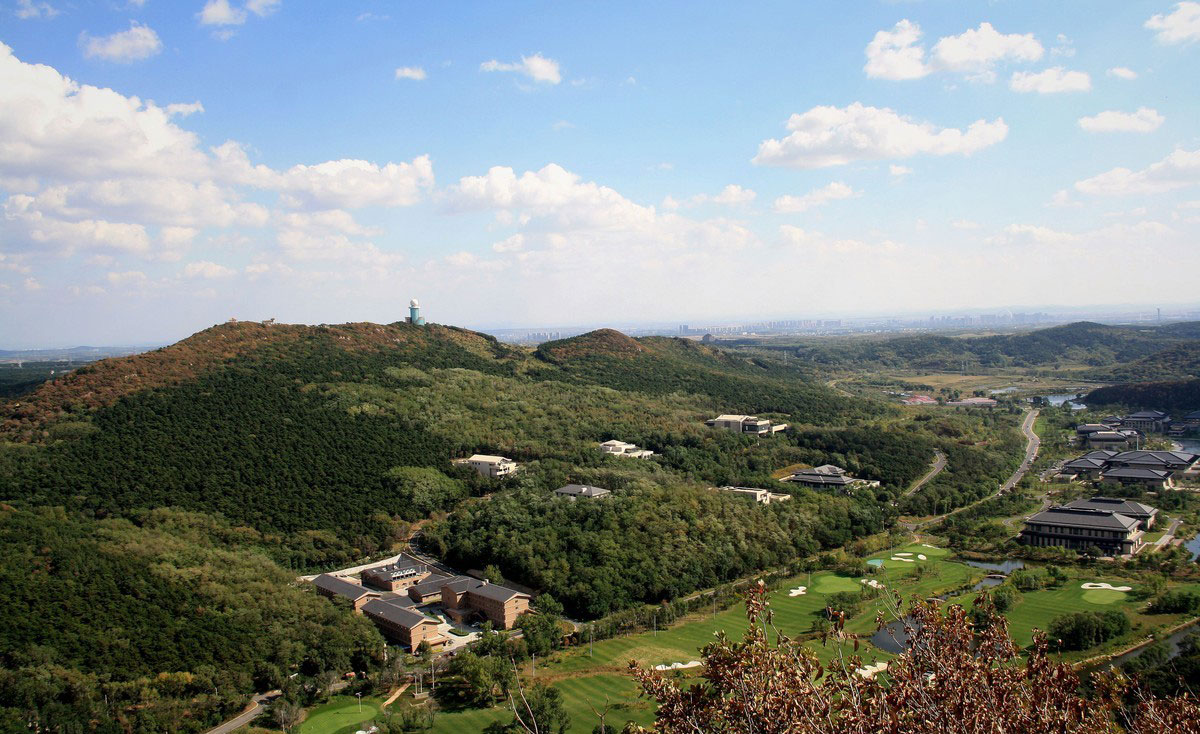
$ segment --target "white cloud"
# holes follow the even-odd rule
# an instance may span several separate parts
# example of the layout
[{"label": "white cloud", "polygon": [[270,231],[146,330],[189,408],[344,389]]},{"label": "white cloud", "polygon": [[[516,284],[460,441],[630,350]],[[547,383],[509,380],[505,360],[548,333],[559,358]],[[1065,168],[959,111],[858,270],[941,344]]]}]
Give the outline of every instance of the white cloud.
[{"label": "white cloud", "polygon": [[779,232],[787,243],[805,254],[812,253],[836,255],[888,255],[897,253],[904,249],[903,245],[888,239],[871,243],[852,238],[839,238],[831,237],[823,233],[810,231],[791,225],[780,225]]},{"label": "white cloud", "polygon": [[37,279],[31,276],[24,279],[23,285],[26,291],[34,291],[41,290],[43,287]]},{"label": "white cloud", "polygon": [[913,173],[913,169],[909,167],[893,164],[889,165],[889,172],[892,177],[902,177]]},{"label": "white cloud", "polygon": [[1115,168],[1093,177],[1076,182],[1074,188],[1083,193],[1093,195],[1141,195],[1156,194],[1193,186],[1200,185],[1200,149],[1192,151],[1177,149],[1165,158],[1139,171],[1135,171],[1122,167]]},{"label": "white cloud", "polygon": [[698,194],[681,201],[669,196],[664,198],[663,207],[667,209],[677,209],[681,207],[691,207],[709,204],[713,204],[729,206],[739,206],[747,204],[753,201],[757,195],[756,191],[734,184],[728,184],[720,192],[714,195],[704,194]]},{"label": "white cloud", "polygon": [[1076,52],[1071,39],[1064,34],[1061,33],[1056,36],[1057,45],[1051,49],[1051,56],[1070,58],[1075,56]]},{"label": "white cloud", "polygon": [[207,0],[199,15],[200,23],[204,25],[216,25],[220,26],[231,25],[240,25],[246,22],[247,14],[244,9],[232,7],[229,0]]},{"label": "white cloud", "polygon": [[994,78],[993,67],[1001,61],[1031,62],[1041,59],[1044,53],[1043,47],[1032,34],[1001,34],[990,23],[982,22],[978,29],[969,29],[960,35],[941,38],[932,49],[933,62],[937,68],[963,73],[985,81],[990,81]]},{"label": "white cloud", "polygon": [[131,21],[130,29],[107,36],[93,37],[85,32],[80,35],[80,42],[85,58],[97,58],[118,63],[127,63],[148,58],[159,53],[162,48],[162,43],[155,31],[150,27]]},{"label": "white cloud", "polygon": [[988,238],[988,244],[994,246],[1049,248],[1063,250],[1077,255],[1088,254],[1094,255],[1102,251],[1125,252],[1131,246],[1136,246],[1149,238],[1160,239],[1172,233],[1171,228],[1159,222],[1146,220],[1128,224],[1124,223],[1112,224],[1101,228],[1079,232],[1063,231],[1040,225],[1022,224],[1009,224],[1001,233]]},{"label": "white cloud", "polygon": [[1124,67],[1113,67],[1107,70],[1107,75],[1126,80],[1134,80],[1138,78],[1138,74],[1131,69]]},{"label": "white cloud", "polygon": [[190,278],[216,279],[221,278],[226,278],[236,275],[237,271],[231,268],[209,261],[196,261],[187,264],[182,272],[184,276]]},{"label": "white cloud", "polygon": [[1154,15],[1145,22],[1144,27],[1150,30],[1156,31],[1155,40],[1163,44],[1174,44],[1192,42],[1200,40],[1200,2],[1179,2],[1174,7],[1174,11],[1167,15],[1159,14]]},{"label": "white cloud", "polygon": [[191,103],[176,103],[168,104],[166,108],[167,115],[170,117],[188,117],[194,114],[204,112],[203,105],[198,101]]},{"label": "white cloud", "polygon": [[400,67],[395,70],[395,79],[399,80],[404,79],[421,81],[426,79],[427,75],[424,69],[418,66],[407,66],[405,67]]},{"label": "white cloud", "polygon": [[971,123],[965,131],[952,128],[939,129],[928,123],[918,123],[887,108],[875,108],[856,102],[844,108],[825,106],[815,107],[802,114],[793,114],[787,122],[788,136],[780,140],[770,139],[762,142],[752,163],[797,168],[814,168],[847,164],[855,161],[910,157],[921,154],[938,155],[962,154],[967,155],[1000,142],[1007,136],[1008,128],[1001,117],[989,122],[981,119]]},{"label": "white cloud", "polygon": [[842,182],[832,182],[825,186],[811,191],[801,196],[785,195],[776,198],[773,204],[773,210],[780,213],[791,213],[804,212],[811,208],[823,206],[831,201],[851,198],[861,195],[850,186]]},{"label": "white cloud", "polygon": [[119,272],[109,272],[106,277],[107,281],[114,286],[118,286],[139,285],[145,283],[148,279],[145,272],[134,270]]},{"label": "white cloud", "polygon": [[282,0],[247,0],[246,5],[247,10],[261,17],[264,17],[277,11],[281,5]]},{"label": "white cloud", "polygon": [[48,3],[34,0],[17,0],[15,13],[18,18],[23,19],[48,19],[57,16],[60,12]]},{"label": "white cloud", "polygon": [[1103,111],[1094,116],[1081,118],[1077,121],[1081,128],[1089,132],[1134,132],[1147,133],[1158,129],[1164,121],[1164,117],[1155,110],[1141,106],[1136,112],[1130,113],[1115,110]]},{"label": "white cloud", "polygon": [[1083,206],[1080,202],[1076,201],[1071,198],[1071,192],[1066,189],[1061,189],[1055,192],[1047,206],[1053,208],[1071,208]]},{"label": "white cloud", "polygon": [[878,31],[866,49],[867,62],[863,69],[869,77],[896,80],[918,79],[938,70],[964,74],[973,80],[991,82],[995,79],[994,69],[1000,62],[1026,62],[1040,60],[1045,50],[1032,34],[1001,34],[989,23],[984,22],[976,29],[969,29],[958,35],[941,37],[934,46],[927,62],[924,47],[919,44],[922,33],[918,24],[904,18],[890,30]]},{"label": "white cloud", "polygon": [[1091,80],[1089,75],[1085,72],[1066,70],[1061,67],[1053,67],[1040,72],[1016,72],[1011,76],[1010,87],[1013,91],[1024,93],[1035,92],[1042,94],[1089,91],[1091,87]]},{"label": "white cloud", "polygon": [[492,244],[492,250],[498,253],[515,252],[522,250],[525,244],[525,235],[518,233]]},{"label": "white cloud", "polygon": [[540,53],[536,53],[531,56],[522,56],[520,62],[508,63],[503,63],[493,59],[480,64],[480,70],[486,72],[516,72],[524,75],[536,82],[556,85],[561,82],[560,66],[557,61],[544,57]]},{"label": "white cloud", "polygon": [[890,30],[879,30],[865,50],[867,62],[864,69],[868,77],[895,80],[903,80],[921,78],[931,73],[924,60],[925,50],[918,43],[922,35],[919,25],[904,18]]}]

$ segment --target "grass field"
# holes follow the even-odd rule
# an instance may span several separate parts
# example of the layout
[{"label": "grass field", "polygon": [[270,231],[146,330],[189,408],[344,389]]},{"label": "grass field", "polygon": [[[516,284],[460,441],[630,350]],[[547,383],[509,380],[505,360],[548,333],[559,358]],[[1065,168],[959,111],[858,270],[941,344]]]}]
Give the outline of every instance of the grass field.
[{"label": "grass field", "polygon": [[358,730],[361,723],[377,718],[380,714],[380,700],[365,698],[360,702],[355,697],[345,696],[335,696],[327,703],[312,709],[296,731],[300,734],[350,734]]}]

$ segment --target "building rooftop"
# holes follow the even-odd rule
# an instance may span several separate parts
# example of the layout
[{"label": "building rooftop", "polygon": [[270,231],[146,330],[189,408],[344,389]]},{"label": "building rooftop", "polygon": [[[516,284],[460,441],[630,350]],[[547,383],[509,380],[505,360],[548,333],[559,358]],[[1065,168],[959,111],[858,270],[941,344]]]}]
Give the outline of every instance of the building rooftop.
[{"label": "building rooftop", "polygon": [[369,602],[363,606],[362,611],[369,616],[377,617],[410,629],[425,622],[436,623],[436,621],[395,600],[378,599]]},{"label": "building rooftop", "polygon": [[1149,420],[1163,420],[1169,416],[1165,412],[1149,410],[1147,411],[1140,411],[1129,415],[1126,417],[1130,419]]},{"label": "building rooftop", "polygon": [[453,577],[437,574],[432,574],[424,580],[409,588],[422,596],[436,592],[440,592],[443,584]]},{"label": "building rooftop", "polygon": [[1081,424],[1076,426],[1076,433],[1088,433],[1100,431],[1105,431],[1109,430],[1109,426],[1102,423],[1095,424]]},{"label": "building rooftop", "polygon": [[721,421],[743,421],[747,419],[758,419],[754,416],[731,414],[725,414],[717,416],[716,420]]},{"label": "building rooftop", "polygon": [[501,456],[491,455],[474,454],[467,460],[470,462],[498,463],[506,462],[510,462],[513,460]]},{"label": "building rooftop", "polygon": [[1026,524],[1041,524],[1092,529],[1123,530],[1128,531],[1137,527],[1138,521],[1131,517],[1121,514],[1105,510],[1077,509],[1056,506],[1031,516],[1026,520]]},{"label": "building rooftop", "polygon": [[528,598],[529,595],[510,588],[480,580],[478,587],[469,590],[472,593],[487,598],[502,602],[506,602],[514,598],[524,596]]},{"label": "building rooftop", "polygon": [[1083,470],[1091,470],[1102,469],[1107,463],[1107,459],[1082,457],[1067,462],[1062,466],[1066,469]]},{"label": "building rooftop", "polygon": [[321,574],[314,579],[314,585],[319,589],[354,601],[375,593],[359,585],[329,574]]},{"label": "building rooftop", "polygon": [[1102,474],[1102,478],[1127,479],[1164,480],[1170,477],[1171,472],[1166,470],[1141,467],[1119,467],[1106,471]]},{"label": "building rooftop", "polygon": [[601,497],[611,494],[610,490],[589,485],[572,484],[568,484],[555,490],[555,494],[580,497]]},{"label": "building rooftop", "polygon": [[1156,508],[1140,503],[1131,500],[1098,496],[1087,499],[1077,499],[1064,506],[1070,509],[1093,509],[1110,511],[1137,518],[1151,516],[1159,512]]},{"label": "building rooftop", "polygon": [[1112,462],[1118,464],[1135,464],[1151,466],[1156,465],[1166,466],[1185,467],[1195,463],[1200,456],[1191,453],[1180,451],[1158,451],[1137,450],[1121,452],[1110,458]]}]

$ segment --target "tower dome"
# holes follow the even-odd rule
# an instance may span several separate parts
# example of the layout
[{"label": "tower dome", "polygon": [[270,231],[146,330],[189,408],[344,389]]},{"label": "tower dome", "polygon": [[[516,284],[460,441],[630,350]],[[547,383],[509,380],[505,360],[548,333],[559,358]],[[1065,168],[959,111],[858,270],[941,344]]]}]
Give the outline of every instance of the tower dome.
[{"label": "tower dome", "polygon": [[416,308],[420,306],[418,299],[415,298],[410,301],[410,308]]}]

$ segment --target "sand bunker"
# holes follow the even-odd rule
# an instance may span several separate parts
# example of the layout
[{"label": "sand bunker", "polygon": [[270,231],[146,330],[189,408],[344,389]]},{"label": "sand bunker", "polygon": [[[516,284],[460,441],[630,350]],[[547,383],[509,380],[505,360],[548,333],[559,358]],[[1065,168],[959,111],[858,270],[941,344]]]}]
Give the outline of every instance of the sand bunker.
[{"label": "sand bunker", "polygon": [[939,547],[930,544],[922,543],[922,547],[937,549]]},{"label": "sand bunker", "polygon": [[677,662],[669,664],[661,664],[655,666],[655,670],[661,671],[683,669],[698,667],[702,665],[701,661],[694,660],[685,663],[681,662]]},{"label": "sand bunker", "polygon": [[897,552],[892,555],[903,557],[909,557],[913,555],[913,553],[911,552]]},{"label": "sand bunker", "polygon": [[805,595],[807,591],[807,587],[803,586],[800,586],[796,588],[789,591],[789,596],[792,597],[803,595]]},{"label": "sand bunker", "polygon": [[918,553],[917,558],[922,561],[927,560],[927,557],[923,554],[919,554]]},{"label": "sand bunker", "polygon": [[854,672],[857,674],[863,677],[863,678],[872,679],[879,673],[887,669],[889,664],[886,662],[879,662],[874,664],[859,668]]},{"label": "sand bunker", "polygon": [[863,579],[859,582],[874,589],[882,589],[886,587],[874,579]]},{"label": "sand bunker", "polygon": [[904,562],[915,563],[915,559],[902,557],[897,555],[893,555],[890,560],[895,561],[900,561]]},{"label": "sand bunker", "polygon": [[1081,585],[1081,589],[1090,590],[1109,590],[1123,592],[1127,592],[1132,590],[1132,587],[1128,586],[1114,586],[1110,584],[1102,582],[1086,582]]}]

